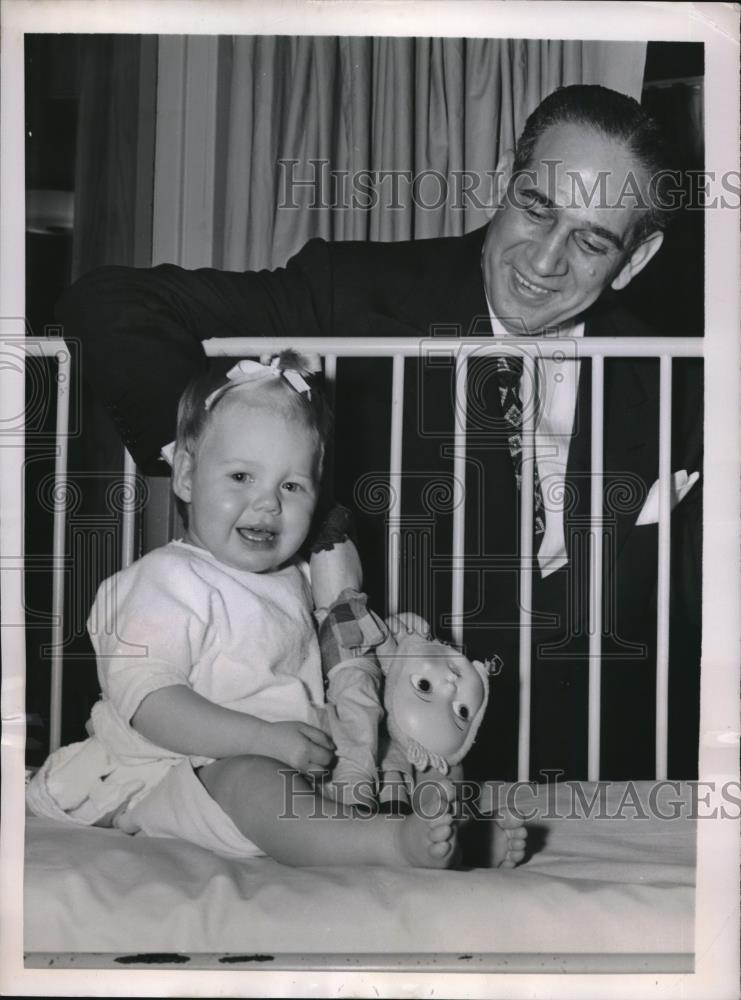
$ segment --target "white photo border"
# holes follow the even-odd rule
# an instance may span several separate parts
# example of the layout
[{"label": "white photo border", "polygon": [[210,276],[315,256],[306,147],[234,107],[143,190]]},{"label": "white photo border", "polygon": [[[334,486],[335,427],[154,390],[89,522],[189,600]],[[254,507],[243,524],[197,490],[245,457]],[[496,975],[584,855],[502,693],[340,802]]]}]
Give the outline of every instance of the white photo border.
[{"label": "white photo border", "polygon": [[[732,4],[518,2],[433,0],[305,2],[301,0],[113,0],[2,0],[0,215],[0,329],[4,338],[24,334],[24,114],[23,109],[24,33],[235,34],[421,35],[693,41],[705,43],[705,160],[718,173],[738,169],[738,9]],[[22,619],[21,573],[13,570],[13,557],[20,554],[22,445],[0,448],[0,570],[2,574],[3,733],[2,766],[0,989],[4,995],[374,996],[549,997],[646,996],[696,998],[737,996],[739,973],[738,821],[709,819],[699,823],[694,974],[521,975],[468,973],[319,971],[310,972],[33,970],[23,968],[22,918],[25,709],[23,629],[12,625]],[[738,780],[739,682],[739,489],[739,281],[738,210],[718,208],[706,210],[705,359],[705,483],[700,780],[714,782]],[[0,422],[24,411],[22,374],[3,372]]]}]

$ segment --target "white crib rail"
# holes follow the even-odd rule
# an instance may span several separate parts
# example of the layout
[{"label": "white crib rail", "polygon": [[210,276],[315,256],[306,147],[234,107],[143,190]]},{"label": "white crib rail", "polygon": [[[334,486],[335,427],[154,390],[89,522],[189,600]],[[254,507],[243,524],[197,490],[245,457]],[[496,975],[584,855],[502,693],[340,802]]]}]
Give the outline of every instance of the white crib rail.
[{"label": "white crib rail", "polygon": [[[703,338],[600,338],[580,340],[575,359],[592,358],[592,396],[591,491],[588,734],[588,780],[599,779],[602,573],[602,502],[604,378],[604,358],[660,358],[658,593],[656,690],[656,777],[660,780],[667,777],[670,536],[671,379],[673,358],[703,357]],[[464,484],[466,433],[466,385],[469,356],[499,355],[505,350],[523,355],[523,377],[533,379],[537,359],[564,355],[558,339],[535,337],[508,338],[506,343],[492,339],[438,337],[422,343],[416,338],[231,338],[204,341],[207,356],[245,357],[277,352],[287,348],[324,356],[327,379],[334,381],[337,358],[364,357],[393,359],[388,522],[388,604],[391,614],[398,609],[400,590],[400,540],[405,357],[422,358],[433,346],[436,358],[448,353],[456,366],[455,387],[454,484]],[[63,341],[35,337],[27,341],[28,350],[56,359],[67,382],[58,382],[54,506],[50,749],[58,748],[61,734],[62,652],[64,598],[65,516],[64,494],[67,478],[67,446],[69,410],[69,352]],[[520,588],[520,698],[518,752],[518,779],[529,779],[531,659],[532,530],[534,446],[534,409],[526,406],[523,415],[523,486],[521,491]],[[463,641],[463,558],[465,527],[465,505],[456,498],[453,514],[452,583],[451,603],[453,640]],[[135,511],[132,505],[123,512],[121,564],[128,566],[135,556]],[[130,455],[126,453],[123,481],[133,488],[136,469]]]},{"label": "white crib rail", "polygon": [[[58,364],[57,385],[56,441],[58,446],[55,453],[52,577],[52,640],[51,665],[50,747],[55,748],[59,745],[61,738],[64,614],[64,574],[66,511],[65,502],[68,462],[68,441],[71,358],[64,342],[56,342],[54,356]],[[61,434],[58,428],[65,428]]]},{"label": "white crib rail", "polygon": [[594,781],[599,779],[599,762],[601,707],[601,663],[603,563],[603,552],[601,523],[603,503],[602,479],[603,475],[604,415],[604,357],[593,357],[592,363],[591,441],[590,552],[589,611],[588,635],[589,639],[588,724],[588,780]]}]

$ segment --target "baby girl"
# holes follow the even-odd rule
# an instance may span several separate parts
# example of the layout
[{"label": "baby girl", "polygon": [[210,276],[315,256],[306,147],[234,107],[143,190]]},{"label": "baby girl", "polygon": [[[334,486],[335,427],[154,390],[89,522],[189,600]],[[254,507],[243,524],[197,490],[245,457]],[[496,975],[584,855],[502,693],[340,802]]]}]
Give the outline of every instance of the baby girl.
[{"label": "baby girl", "polygon": [[[452,784],[440,779],[421,790],[420,807],[404,817],[360,816],[351,807],[321,798],[315,778],[329,769],[335,748],[324,727],[324,688],[307,569],[298,554],[309,532],[318,497],[328,420],[320,392],[309,385],[293,354],[266,365],[242,361],[224,377],[207,376],[190,385],[180,403],[173,461],[173,489],[184,513],[185,537],[153,551],[102,584],[87,622],[97,657],[102,695],[88,721],[89,738],[53,753],[28,786],[28,804],[35,813],[78,823],[115,827],[126,832],[182,838],[228,857],[247,858],[265,854],[290,865],[408,865],[439,868],[451,865],[456,841]],[[524,832],[519,825],[501,824],[499,857],[511,864],[523,858]]]}]

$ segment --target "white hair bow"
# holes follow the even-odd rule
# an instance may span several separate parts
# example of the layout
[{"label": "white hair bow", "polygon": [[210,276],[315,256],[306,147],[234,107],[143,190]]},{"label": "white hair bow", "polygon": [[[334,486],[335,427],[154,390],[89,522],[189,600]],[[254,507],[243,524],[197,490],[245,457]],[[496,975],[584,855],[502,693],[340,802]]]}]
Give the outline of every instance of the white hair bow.
[{"label": "white hair bow", "polygon": [[282,377],[300,394],[306,393],[310,399],[311,394],[310,387],[299,372],[293,369],[280,369],[279,364],[279,358],[275,357],[269,365],[250,360],[242,360],[227,372],[226,376],[229,382],[212,392],[205,401],[205,407],[208,411],[218,399],[231,389],[252,384],[258,384],[268,380]]},{"label": "white hair bow", "polygon": [[[268,380],[282,377],[300,394],[306,393],[309,400],[311,396],[310,387],[301,374],[296,369],[280,369],[279,364],[279,358],[275,357],[269,364],[246,359],[240,361],[226,373],[226,377],[229,381],[210,394],[206,399],[204,405],[206,410],[210,410],[216,401],[228,391],[238,387],[258,384]],[[159,455],[172,467],[174,459],[175,440],[162,447]]]}]

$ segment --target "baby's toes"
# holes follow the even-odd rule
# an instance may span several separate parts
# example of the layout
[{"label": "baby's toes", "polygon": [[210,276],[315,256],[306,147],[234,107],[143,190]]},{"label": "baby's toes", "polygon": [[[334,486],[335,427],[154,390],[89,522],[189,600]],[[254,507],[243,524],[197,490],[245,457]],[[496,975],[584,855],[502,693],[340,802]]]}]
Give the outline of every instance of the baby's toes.
[{"label": "baby's toes", "polygon": [[524,845],[519,847],[517,846],[510,847],[507,856],[507,858],[513,862],[513,865],[520,863],[524,859],[526,851]]},{"label": "baby's toes", "polygon": [[507,859],[516,864],[523,860],[526,850],[527,838],[526,834],[522,828],[515,830],[507,831],[508,837]]}]

